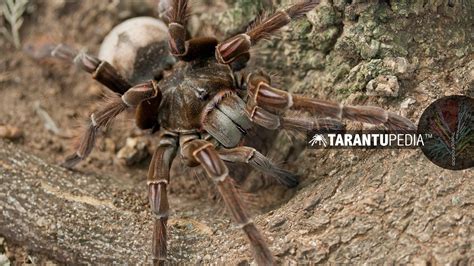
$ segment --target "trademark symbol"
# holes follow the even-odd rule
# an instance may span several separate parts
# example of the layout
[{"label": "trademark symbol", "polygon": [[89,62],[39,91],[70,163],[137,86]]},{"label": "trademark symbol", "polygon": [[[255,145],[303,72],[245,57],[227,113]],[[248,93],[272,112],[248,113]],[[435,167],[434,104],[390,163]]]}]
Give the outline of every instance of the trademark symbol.
[{"label": "trademark symbol", "polygon": [[431,139],[433,137],[431,133],[428,133],[424,134],[425,139]]}]

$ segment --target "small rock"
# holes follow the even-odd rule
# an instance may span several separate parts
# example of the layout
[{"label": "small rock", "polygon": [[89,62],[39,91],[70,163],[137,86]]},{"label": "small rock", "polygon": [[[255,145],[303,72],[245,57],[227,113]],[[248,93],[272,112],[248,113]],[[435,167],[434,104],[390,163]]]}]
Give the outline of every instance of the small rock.
[{"label": "small rock", "polygon": [[6,255],[4,254],[0,254],[0,265],[9,266],[10,264],[11,266],[10,261]]},{"label": "small rock", "polygon": [[404,57],[398,57],[394,58],[392,57],[388,57],[383,60],[383,64],[390,69],[396,74],[405,74],[405,73],[413,71],[413,67],[409,64],[408,60]]},{"label": "small rock", "polygon": [[124,165],[129,166],[136,164],[147,158],[149,154],[147,148],[147,143],[144,139],[138,138],[127,138],[126,145],[119,150],[116,156],[120,164]]},{"label": "small rock", "polygon": [[399,83],[397,77],[392,75],[381,75],[376,78],[371,80],[366,86],[367,92],[366,94],[370,96],[396,97],[398,96],[399,88]]},{"label": "small rock", "polygon": [[297,248],[294,247],[290,248],[289,253],[289,254],[294,255],[296,254],[296,249]]},{"label": "small rock", "polygon": [[409,105],[416,103],[416,100],[411,98],[407,98],[400,104],[400,108],[402,109],[406,109],[410,106]]},{"label": "small rock", "polygon": [[7,125],[0,125],[0,138],[3,138],[11,140],[16,140],[22,137],[23,135],[23,134],[22,130],[16,127],[11,126]]}]

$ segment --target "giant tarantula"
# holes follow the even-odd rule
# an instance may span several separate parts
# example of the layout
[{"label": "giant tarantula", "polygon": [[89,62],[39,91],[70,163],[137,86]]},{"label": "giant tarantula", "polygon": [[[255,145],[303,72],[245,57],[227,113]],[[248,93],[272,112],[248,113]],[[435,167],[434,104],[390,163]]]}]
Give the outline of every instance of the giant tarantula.
[{"label": "giant tarantula", "polygon": [[[189,166],[202,166],[209,178],[213,180],[231,216],[248,237],[256,262],[260,265],[274,264],[275,260],[264,238],[248,215],[234,185],[225,161],[245,163],[273,177],[290,188],[299,184],[294,174],[278,167],[255,149],[240,145],[242,139],[255,124],[274,130],[310,131],[322,128],[328,129],[344,127],[340,120],[346,119],[375,124],[380,124],[390,129],[402,130],[415,129],[414,125],[405,118],[377,107],[361,106],[346,106],[291,93],[272,87],[270,77],[262,71],[248,73],[244,69],[250,58],[250,50],[257,42],[313,9],[320,0],[309,0],[294,4],[287,8],[257,19],[245,32],[220,42],[212,37],[190,37],[186,28],[186,20],[188,11],[188,0],[173,0],[167,17],[168,44],[164,47],[155,44],[162,40],[152,40],[153,48],[133,54],[137,57],[126,66],[133,72],[126,78],[118,69],[120,64],[99,59],[83,52],[79,53],[64,45],[56,46],[52,55],[73,62],[115,93],[111,100],[90,116],[90,122],[75,153],[66,158],[63,166],[71,168],[91,153],[99,128],[106,126],[119,114],[129,108],[136,108],[135,114],[136,124],[140,129],[151,129],[159,132],[160,141],[152,158],[148,173],[148,185],[149,201],[154,217],[152,249],[152,261],[158,265],[167,259],[167,224],[169,209],[167,190],[170,180],[170,165],[178,152]],[[302,110],[320,118],[304,118],[285,115],[285,110]],[[157,20],[145,23],[146,27],[165,28],[165,24]],[[133,42],[133,38],[122,34],[118,43]],[[174,59],[165,64],[166,53],[170,54]],[[140,28],[134,28],[135,35],[140,34]]]}]

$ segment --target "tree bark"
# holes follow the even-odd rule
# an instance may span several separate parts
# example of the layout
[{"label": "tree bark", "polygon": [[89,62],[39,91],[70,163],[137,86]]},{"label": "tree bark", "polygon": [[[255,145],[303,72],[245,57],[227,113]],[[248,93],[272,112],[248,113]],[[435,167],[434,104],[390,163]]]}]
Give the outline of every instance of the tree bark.
[{"label": "tree bark", "polygon": [[[146,210],[132,211],[128,205],[121,206],[120,201],[125,199],[117,200],[116,195],[122,190],[115,180],[107,177],[86,175],[69,171],[57,166],[49,165],[43,161],[18,149],[15,145],[0,141],[0,234],[10,241],[25,247],[30,251],[45,254],[61,262],[78,263],[93,263],[97,264],[117,262],[123,263],[144,264],[149,250],[149,224],[150,218]],[[138,195],[129,195],[129,198],[139,202],[144,200]]]}]

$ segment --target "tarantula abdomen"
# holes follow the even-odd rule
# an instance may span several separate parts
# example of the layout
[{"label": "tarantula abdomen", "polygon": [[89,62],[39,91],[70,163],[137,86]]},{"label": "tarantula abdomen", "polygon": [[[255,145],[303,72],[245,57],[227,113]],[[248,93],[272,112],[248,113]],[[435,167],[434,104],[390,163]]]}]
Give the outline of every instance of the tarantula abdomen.
[{"label": "tarantula abdomen", "polygon": [[[161,20],[150,17],[137,17],[125,21],[114,27],[110,33],[105,38],[101,45],[99,55],[100,59],[106,61],[116,68],[119,73],[126,78],[129,83],[133,85],[152,80],[160,80],[165,70],[172,68],[176,61],[175,57],[170,56],[168,42],[169,38],[167,26]],[[143,129],[151,129],[155,132],[160,128],[157,120],[158,114],[158,110],[161,100],[161,93],[137,105],[136,110],[135,121],[138,128]]]},{"label": "tarantula abdomen", "polygon": [[137,17],[125,21],[116,26],[112,30],[104,39],[101,45],[99,53],[99,58],[108,62],[116,68],[130,83],[135,84],[152,79],[157,79],[162,75],[164,70],[169,69],[173,66],[176,60],[169,52],[168,39],[168,30],[166,24],[159,20],[151,17]]}]

